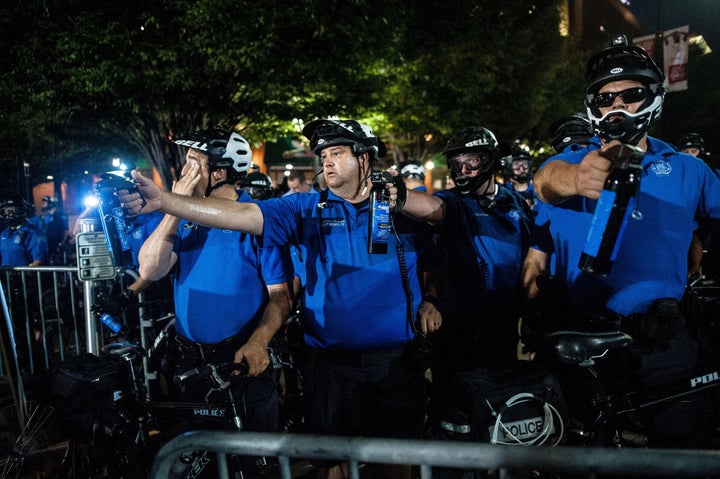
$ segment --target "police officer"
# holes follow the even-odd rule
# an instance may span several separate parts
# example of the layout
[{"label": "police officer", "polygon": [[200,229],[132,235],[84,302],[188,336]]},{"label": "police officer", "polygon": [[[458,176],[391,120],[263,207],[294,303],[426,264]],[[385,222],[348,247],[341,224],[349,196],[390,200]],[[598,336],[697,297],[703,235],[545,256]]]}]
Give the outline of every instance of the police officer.
[{"label": "police officer", "polygon": [[531,208],[534,206],[535,200],[534,186],[532,180],[532,159],[527,150],[518,145],[514,145],[507,165],[506,180],[505,186],[521,194]]},{"label": "police officer", "polygon": [[425,184],[426,172],[424,166],[418,162],[412,161],[404,162],[399,164],[399,171],[401,176],[405,182],[407,188],[409,189],[427,192],[427,188]]},{"label": "police officer", "polygon": [[704,148],[704,140],[699,134],[695,133],[689,133],[681,138],[678,143],[678,146],[681,152],[689,154],[696,157],[702,157],[705,151]]},{"label": "police officer", "polygon": [[60,255],[67,239],[69,239],[69,225],[67,215],[59,209],[59,200],[53,196],[43,196],[42,201],[42,208],[40,213],[29,220],[36,225],[45,233],[48,243],[48,253],[49,259],[52,264],[65,264],[64,258]]},{"label": "police officer", "polygon": [[[233,381],[238,408],[244,415],[245,427],[250,430],[273,431],[278,430],[277,372],[268,351],[271,340],[290,312],[290,284],[292,273],[289,257],[282,248],[261,248],[256,237],[250,234],[203,226],[167,214],[140,249],[140,276],[151,281],[162,278],[175,268],[175,327],[177,346],[176,371],[181,373],[210,361],[214,363],[247,363],[249,378]],[[194,132],[174,141],[187,148],[183,177],[172,187],[176,194],[218,198],[227,204],[252,205],[254,201],[245,193],[236,191],[236,183],[246,175],[251,163],[252,151],[246,139],[234,132],[212,129]],[[204,384],[192,384],[182,391],[182,399],[203,401],[209,391]]]},{"label": "police officer", "polygon": [[241,180],[238,186],[242,189],[254,199],[259,201],[268,199],[273,197],[274,193],[272,182],[269,176],[259,171],[251,171],[246,177]]},{"label": "police officer", "polygon": [[549,129],[549,136],[553,147],[557,153],[560,153],[568,147],[575,149],[587,145],[589,141],[594,135],[594,129],[591,123],[585,114],[581,113],[576,113],[559,119],[552,124]]},{"label": "police officer", "polygon": [[[424,370],[414,364],[414,350],[409,347],[414,336],[414,317],[421,297],[416,268],[417,260],[413,232],[398,231],[388,239],[387,254],[369,254],[367,245],[370,181],[373,164],[386,153],[386,146],[367,126],[356,121],[320,119],[309,123],[302,131],[321,160],[328,190],[287,196],[256,203],[241,203],[212,199],[188,198],[161,191],[135,170],[133,175],[146,202],[144,210],[160,208],[169,213],[217,227],[236,229],[262,235],[265,246],[281,246],[289,243],[301,251],[306,287],[304,328],[307,355],[303,370],[303,389],[307,412],[305,419],[307,432],[322,434],[359,435],[379,437],[418,437],[422,435],[425,410]],[[121,201],[134,213],[141,208],[142,202],[138,195],[122,194]],[[409,467],[391,468],[390,477],[409,477]],[[197,168],[192,168],[186,175],[198,175]]]},{"label": "police officer", "polygon": [[[546,230],[555,250],[552,268],[560,289],[573,310],[592,317],[611,318],[632,334],[640,356],[641,367],[633,371],[642,384],[650,386],[672,380],[692,371],[698,364],[698,348],[679,309],[687,278],[687,254],[697,219],[707,216],[720,219],[720,180],[703,162],[677,152],[675,148],[647,134],[651,124],[659,117],[664,99],[663,73],[643,48],[620,42],[592,56],[586,65],[586,103],[589,118],[598,133],[585,148],[567,149],[547,161],[535,176],[536,191],[540,199],[549,204],[542,207],[536,221],[540,229]],[[581,271],[579,262],[601,190],[614,164],[602,154],[622,143],[634,146],[644,153],[637,207],[641,215],[629,218],[611,270],[606,276]],[[651,441],[660,446],[697,446],[702,435],[704,409],[697,398],[659,412],[654,418]],[[609,377],[618,382],[625,378],[614,374]]]},{"label": "police officer", "polygon": [[47,238],[42,230],[27,220],[32,208],[19,194],[9,194],[0,205],[0,215],[5,223],[5,227],[0,234],[0,254],[2,266],[40,266],[48,262],[48,251]]},{"label": "police officer", "polygon": [[[501,148],[494,134],[483,126],[464,129],[451,137],[443,151],[456,187],[431,195],[409,191],[403,212],[437,227],[442,261],[433,264],[428,277],[420,316],[424,330],[434,332],[432,377],[435,396],[432,423],[439,434],[456,422],[450,419],[451,410],[461,409],[462,414],[470,415],[469,397],[458,397],[456,386],[471,374],[476,378],[496,378],[496,374],[487,370],[502,371],[509,377],[516,377],[519,373],[512,370],[516,366],[517,324],[521,311],[520,273],[530,234],[532,214],[522,195],[495,181],[495,173],[500,165]],[[465,434],[465,438],[479,440],[484,439],[488,427],[472,424],[472,436]],[[493,379],[488,379],[485,385],[486,392],[492,389]]]}]

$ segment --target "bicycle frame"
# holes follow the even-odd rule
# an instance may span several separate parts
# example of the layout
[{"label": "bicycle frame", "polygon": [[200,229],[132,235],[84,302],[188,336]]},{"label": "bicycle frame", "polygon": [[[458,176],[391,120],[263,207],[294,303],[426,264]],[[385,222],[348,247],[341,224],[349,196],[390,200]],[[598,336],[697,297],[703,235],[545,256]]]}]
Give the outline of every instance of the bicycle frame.
[{"label": "bicycle frame", "polygon": [[[554,359],[571,367],[578,371],[586,371],[592,387],[592,397],[588,398],[585,405],[590,406],[585,417],[591,419],[583,421],[583,430],[574,431],[581,437],[596,439],[601,436],[608,426],[621,426],[631,414],[641,412],[650,408],[708,391],[720,386],[720,370],[712,368],[693,374],[688,374],[683,377],[661,385],[645,387],[622,393],[607,393],[602,385],[601,378],[594,366],[595,360],[613,351],[632,345],[632,337],[620,332],[588,333],[573,331],[559,331],[546,336],[551,340]],[[622,431],[616,430],[613,444],[618,447],[622,445]]]},{"label": "bicycle frame", "polygon": [[630,412],[639,411],[660,404],[712,389],[720,386],[720,371],[716,370],[708,370],[699,375],[690,375],[672,382],[644,390],[635,391],[622,395],[627,401],[628,407],[614,412],[617,415],[625,414]]}]

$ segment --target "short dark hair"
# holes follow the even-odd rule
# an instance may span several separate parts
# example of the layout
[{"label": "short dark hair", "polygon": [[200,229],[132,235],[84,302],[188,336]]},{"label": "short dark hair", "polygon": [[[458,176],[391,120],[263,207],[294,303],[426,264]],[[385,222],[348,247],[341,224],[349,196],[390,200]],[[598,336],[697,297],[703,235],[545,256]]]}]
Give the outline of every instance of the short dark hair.
[{"label": "short dark hair", "polygon": [[304,172],[302,170],[296,169],[291,169],[286,179],[287,181],[292,180],[298,180],[302,182],[306,181],[307,179]]}]

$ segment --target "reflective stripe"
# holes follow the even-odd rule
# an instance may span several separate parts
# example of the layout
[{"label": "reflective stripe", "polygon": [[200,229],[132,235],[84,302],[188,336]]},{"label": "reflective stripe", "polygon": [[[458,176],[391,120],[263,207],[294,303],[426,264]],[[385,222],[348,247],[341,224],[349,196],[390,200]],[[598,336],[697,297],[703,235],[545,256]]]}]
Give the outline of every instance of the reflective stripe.
[{"label": "reflective stripe", "polygon": [[440,425],[444,429],[451,432],[457,433],[466,434],[470,433],[471,429],[470,424],[459,424],[461,425],[451,423],[447,421],[441,421]]}]

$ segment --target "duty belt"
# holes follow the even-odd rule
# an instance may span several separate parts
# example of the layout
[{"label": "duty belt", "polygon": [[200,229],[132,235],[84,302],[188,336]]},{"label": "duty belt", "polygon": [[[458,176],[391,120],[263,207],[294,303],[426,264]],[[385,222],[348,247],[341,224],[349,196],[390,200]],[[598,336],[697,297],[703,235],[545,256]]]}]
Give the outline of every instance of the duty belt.
[{"label": "duty belt", "polygon": [[396,358],[402,353],[404,347],[390,349],[362,351],[356,350],[334,349],[330,349],[310,348],[318,354],[332,361],[349,366],[362,366],[371,365],[378,362],[382,362]]},{"label": "duty belt", "polygon": [[197,352],[203,360],[207,355],[211,355],[234,352],[239,346],[245,342],[246,335],[243,332],[225,339],[220,342],[211,344],[195,342],[176,334],[175,339],[183,351]]}]

